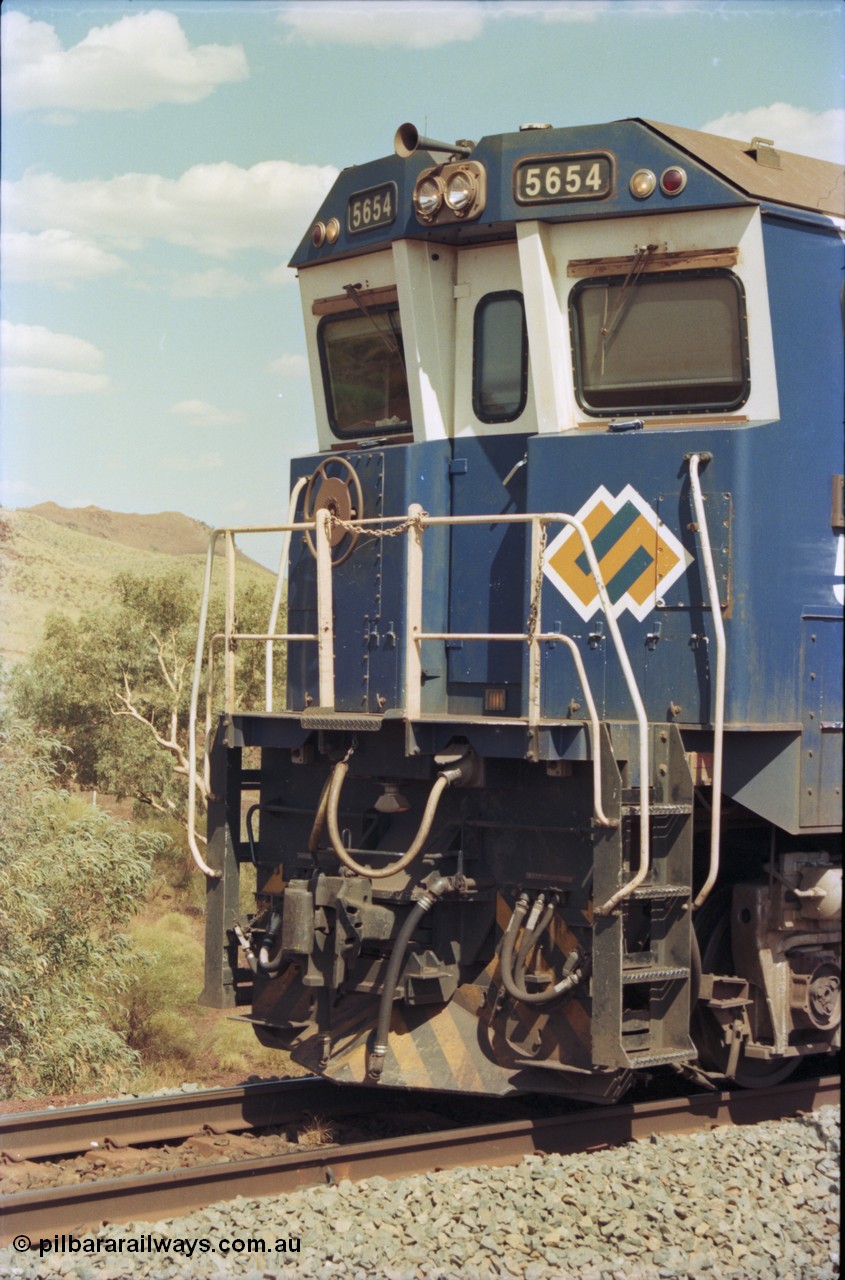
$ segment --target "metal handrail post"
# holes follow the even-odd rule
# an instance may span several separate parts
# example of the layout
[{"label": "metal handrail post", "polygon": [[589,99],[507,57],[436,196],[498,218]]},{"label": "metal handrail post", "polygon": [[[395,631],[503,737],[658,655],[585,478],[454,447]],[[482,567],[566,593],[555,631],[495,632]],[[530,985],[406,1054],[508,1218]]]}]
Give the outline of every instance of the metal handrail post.
[{"label": "metal handrail post", "polygon": [[702,461],[709,461],[709,455],[695,454],[689,456],[690,483],[711,609],[716,646],[716,672],[713,723],[714,734],[713,753],[710,856],[707,879],[693,902],[693,909],[701,906],[711,891],[718,875],[720,861],[721,803],[726,675],[726,639],[711,544],[699,475],[699,466]]},{"label": "metal handrail post", "polygon": [[406,577],[406,632],[405,655],[405,699],[406,719],[409,724],[421,715],[422,659],[421,648],[423,596],[423,530],[420,520],[424,513],[420,504],[411,504],[408,509],[408,520],[413,522],[408,531]]},{"label": "metal handrail post", "polygon": [[197,711],[206,633],[214,555],[217,541],[221,531],[215,529],[210,535],[206,561],[194,664],[189,714],[188,741],[189,766],[188,773],[188,801],[187,832],[190,851],[197,867],[209,878],[220,879],[223,873],[208,866],[198,846],[196,831],[197,746],[196,740],[197,728]]},{"label": "metal handrail post", "polygon": [[[281,605],[285,570],[287,565],[291,538],[291,528],[284,531],[280,554],[276,585],[267,630],[270,635],[274,635]],[[273,641],[269,640],[266,645],[265,658],[265,710],[270,713],[273,709],[273,698],[274,658]],[[308,481],[308,476],[302,476],[296,483],[291,492],[289,505],[288,524],[293,526],[299,496]]]},{"label": "metal handrail post", "polygon": [[334,633],[332,589],[331,513],[326,507],[317,512],[315,537],[317,556],[317,584],[319,705],[324,708],[333,709],[335,704],[334,673]]},{"label": "metal handrail post", "polygon": [[226,587],[225,610],[225,707],[227,714],[233,714],[235,707],[235,653],[233,637],[235,626],[235,538],[231,530],[226,530]]}]

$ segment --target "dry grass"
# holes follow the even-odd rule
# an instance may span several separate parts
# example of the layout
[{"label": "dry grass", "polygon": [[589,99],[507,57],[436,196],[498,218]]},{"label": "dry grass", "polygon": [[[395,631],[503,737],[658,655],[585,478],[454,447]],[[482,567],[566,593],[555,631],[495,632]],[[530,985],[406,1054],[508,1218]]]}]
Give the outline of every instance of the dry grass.
[{"label": "dry grass", "polygon": [[296,1140],[298,1145],[305,1149],[314,1149],[332,1144],[335,1140],[335,1131],[331,1123],[318,1116],[310,1116],[305,1118],[304,1124],[298,1131]]},{"label": "dry grass", "polygon": [[[0,655],[9,665],[22,660],[40,641],[47,614],[57,611],[72,618],[114,600],[112,583],[117,574],[127,571],[142,575],[172,572],[175,563],[186,571],[189,580],[200,589],[204,572],[208,530],[206,526],[173,512],[154,516],[126,516],[93,508],[67,510],[48,503],[31,510],[3,510],[1,518],[7,534],[2,547],[3,567],[0,579]],[[269,582],[273,574],[244,556],[238,565],[238,582],[241,589],[254,582]]]}]

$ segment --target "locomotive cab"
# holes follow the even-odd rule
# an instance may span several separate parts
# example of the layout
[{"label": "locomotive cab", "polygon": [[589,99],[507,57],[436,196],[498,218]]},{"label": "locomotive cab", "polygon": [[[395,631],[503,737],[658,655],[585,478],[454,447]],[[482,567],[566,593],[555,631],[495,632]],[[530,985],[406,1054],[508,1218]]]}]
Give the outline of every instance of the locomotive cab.
[{"label": "locomotive cab", "polygon": [[[235,531],[218,531],[230,547],[224,707],[207,721],[209,805],[209,899],[205,1001],[248,1006],[257,1037],[331,1079],[493,1094],[532,1089],[605,1099],[618,1097],[637,1072],[662,1066],[757,1084],[839,1044],[841,676],[836,664],[842,613],[831,572],[842,528],[837,416],[842,384],[836,167],[783,155],[779,178],[743,145],[637,120],[594,128],[526,130],[474,143],[435,143],[403,125],[394,156],[342,172],[296,253],[319,452],[294,462],[277,604],[286,583],[286,622],[257,637],[236,632]],[[268,698],[261,709],[237,706],[234,653],[246,641],[266,645]],[[242,864],[255,865],[255,911],[241,916],[237,880]],[[285,689],[277,704],[271,663],[285,653]]]}]

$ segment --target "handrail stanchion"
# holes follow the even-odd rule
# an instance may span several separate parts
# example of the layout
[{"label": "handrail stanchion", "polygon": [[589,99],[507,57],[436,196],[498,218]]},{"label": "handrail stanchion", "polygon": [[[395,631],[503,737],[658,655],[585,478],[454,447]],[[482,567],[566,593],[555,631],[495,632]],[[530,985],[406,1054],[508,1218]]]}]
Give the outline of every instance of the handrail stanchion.
[{"label": "handrail stanchion", "polygon": [[[283,534],[276,584],[269,622],[267,630],[272,636],[275,632],[280,608],[292,530],[288,527]],[[265,709],[268,713],[273,711],[273,699],[274,661],[273,640],[266,643],[265,672]],[[293,525],[299,496],[308,481],[308,476],[301,476],[291,491],[288,516],[288,526]]]},{"label": "handrail stanchion", "polygon": [[235,652],[234,645],[235,617],[235,540],[233,532],[229,528],[226,532],[226,587],[225,610],[225,707],[227,714],[233,714],[235,709]]},{"label": "handrail stanchion", "polygon": [[199,848],[196,833],[197,755],[196,751],[197,713],[205,642],[214,554],[220,530],[213,530],[209,538],[195,653],[188,727],[188,751],[189,757],[187,835],[192,857],[199,870],[212,879],[220,879],[223,872],[211,868],[205,861]]},{"label": "handrail stanchion", "polygon": [[528,627],[528,695],[527,702],[529,745],[529,758],[539,759],[539,747],[538,736],[541,705],[540,688],[541,681],[540,658],[540,643],[537,637],[541,629],[542,579],[542,558],[545,547],[544,529],[541,520],[534,518],[531,523],[530,581],[530,613]]},{"label": "handrail stanchion", "polygon": [[317,586],[319,698],[321,707],[333,710],[335,703],[334,678],[334,635],[332,589],[332,578],[331,513],[327,507],[317,511],[315,537],[317,556]]},{"label": "handrail stanchion", "polygon": [[408,511],[408,520],[413,522],[408,529],[406,581],[406,635],[405,658],[405,703],[407,724],[420,718],[421,710],[422,666],[421,642],[423,597],[423,530],[421,519],[424,513],[420,504],[410,504]]},{"label": "handrail stanchion", "polygon": [[693,909],[700,907],[709,895],[718,876],[720,856],[721,803],[726,676],[726,638],[713,557],[699,475],[699,462],[709,461],[709,456],[695,453],[689,456],[690,483],[711,609],[716,647],[716,675],[714,688],[712,795],[710,857],[708,874],[704,884],[693,902]]}]

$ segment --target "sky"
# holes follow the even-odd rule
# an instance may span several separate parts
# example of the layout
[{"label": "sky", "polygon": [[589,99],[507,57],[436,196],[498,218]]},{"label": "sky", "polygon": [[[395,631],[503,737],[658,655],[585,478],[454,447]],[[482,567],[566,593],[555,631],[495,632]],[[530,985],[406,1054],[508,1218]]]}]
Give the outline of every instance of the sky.
[{"label": "sky", "polygon": [[845,156],[845,6],[838,0],[335,0],[282,3],[273,0],[2,0],[2,243],[0,247],[0,504],[23,508],[44,501],[130,512],[180,511],[213,526],[276,522],[286,519],[289,459],[317,447],[297,285],[287,263],[339,169],[390,153],[396,126],[409,120],[428,136],[450,140],[512,131],[527,120],[569,126],[640,116],[744,139],[770,137],[778,147],[841,162]]}]

